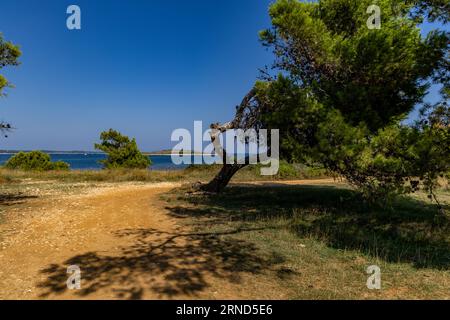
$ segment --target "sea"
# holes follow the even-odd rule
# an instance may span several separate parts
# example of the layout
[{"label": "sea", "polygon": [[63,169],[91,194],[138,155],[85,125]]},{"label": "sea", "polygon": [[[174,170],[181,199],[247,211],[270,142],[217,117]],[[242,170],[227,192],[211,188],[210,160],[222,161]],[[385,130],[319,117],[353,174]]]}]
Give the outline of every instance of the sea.
[{"label": "sea", "polygon": [[[52,161],[62,161],[67,162],[70,166],[71,170],[98,170],[102,169],[102,165],[98,162],[105,159],[107,155],[95,153],[52,153],[50,154]],[[170,155],[152,155],[148,157],[152,160],[152,164],[149,169],[152,170],[180,170],[186,168],[189,164],[184,164],[176,165],[173,163]],[[13,154],[9,153],[2,153],[0,156],[0,166],[4,164]],[[200,159],[203,157],[201,156],[192,156],[192,164],[194,160],[194,157]]]}]

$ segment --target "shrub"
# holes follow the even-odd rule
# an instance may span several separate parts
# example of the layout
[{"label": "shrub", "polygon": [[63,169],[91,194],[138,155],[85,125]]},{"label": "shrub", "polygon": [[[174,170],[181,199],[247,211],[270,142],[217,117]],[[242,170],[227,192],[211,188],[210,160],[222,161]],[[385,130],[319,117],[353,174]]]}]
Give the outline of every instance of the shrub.
[{"label": "shrub", "polygon": [[49,155],[43,152],[39,151],[33,151],[28,153],[24,152],[20,152],[12,157],[6,162],[5,167],[9,169],[17,169],[29,171],[39,171],[62,170],[69,170],[70,166],[66,163],[61,161],[55,162],[51,162],[51,159]]}]

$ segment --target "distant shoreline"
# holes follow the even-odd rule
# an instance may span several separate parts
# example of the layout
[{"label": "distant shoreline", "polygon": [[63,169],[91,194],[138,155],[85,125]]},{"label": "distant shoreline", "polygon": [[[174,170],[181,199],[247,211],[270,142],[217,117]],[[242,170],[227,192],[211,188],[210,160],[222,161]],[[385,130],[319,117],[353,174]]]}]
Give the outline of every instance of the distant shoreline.
[{"label": "distant shoreline", "polygon": [[[73,151],[51,151],[39,150],[41,151],[48,154],[58,154],[63,155],[61,154],[68,155],[72,154],[75,155],[85,154],[88,155],[105,155],[105,153],[99,152],[95,152]],[[13,151],[8,150],[4,151],[0,151],[0,155],[11,155],[16,154],[20,152],[31,152],[31,150],[27,150]],[[150,156],[172,156],[172,154],[168,153],[158,153],[146,152],[142,152],[143,155]],[[188,155],[195,156],[200,156],[207,155],[209,154],[195,153],[187,153],[182,155],[184,155],[184,156]],[[179,156],[179,154],[175,153],[173,155]]]},{"label": "distant shoreline", "polygon": [[[50,155],[103,155],[107,156],[106,155],[105,153],[91,152],[69,152],[65,151],[61,152],[55,151],[41,151]],[[172,155],[173,154],[159,153],[149,153],[143,152],[142,154],[145,156],[164,156],[171,157]],[[31,152],[29,151],[8,151],[6,152],[0,152],[0,155],[14,155],[20,152]],[[192,153],[188,153],[186,154],[182,154],[181,156],[210,156],[212,155],[208,154]],[[174,156],[179,156],[180,155],[175,153]]]},{"label": "distant shoreline", "polygon": [[[96,152],[80,151],[54,151],[40,150],[36,150],[49,154],[95,154],[100,155],[105,153],[100,152]],[[0,154],[16,154],[22,152],[28,152],[37,151],[35,150],[2,150],[1,152],[0,150]]]}]

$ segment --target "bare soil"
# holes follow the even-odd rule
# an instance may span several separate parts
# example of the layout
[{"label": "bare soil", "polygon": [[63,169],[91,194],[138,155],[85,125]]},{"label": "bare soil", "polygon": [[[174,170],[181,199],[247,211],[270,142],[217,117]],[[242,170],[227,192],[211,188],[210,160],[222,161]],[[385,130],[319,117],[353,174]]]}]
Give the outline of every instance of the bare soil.
[{"label": "bare soil", "polygon": [[[236,299],[249,298],[282,299],[287,297],[279,284],[265,281],[257,284],[252,280],[252,270],[239,270],[239,256],[233,253],[233,261],[227,261],[227,253],[234,250],[233,243],[225,243],[213,235],[196,235],[178,220],[168,214],[167,205],[160,196],[178,185],[174,183],[153,184],[118,184],[110,186],[84,188],[82,192],[59,192],[42,196],[4,196],[0,204],[3,208],[3,221],[0,225],[0,299]],[[81,290],[68,290],[66,282],[69,276],[66,269],[74,264],[81,269]]]}]

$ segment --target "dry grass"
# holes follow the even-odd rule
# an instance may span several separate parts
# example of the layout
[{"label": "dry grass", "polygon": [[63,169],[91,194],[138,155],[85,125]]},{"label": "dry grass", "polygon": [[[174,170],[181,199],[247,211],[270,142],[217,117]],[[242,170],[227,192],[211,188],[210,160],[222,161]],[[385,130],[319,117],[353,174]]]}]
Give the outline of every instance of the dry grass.
[{"label": "dry grass", "polygon": [[[164,196],[170,215],[200,233],[206,233],[225,243],[238,243],[243,247],[251,247],[258,260],[227,249],[225,260],[239,260],[239,271],[246,273],[256,292],[258,288],[283,287],[282,295],[294,299],[450,299],[450,193],[448,186],[441,189],[438,195],[445,208],[444,215],[422,194],[400,198],[389,208],[371,207],[362,200],[359,195],[348,188],[336,185],[324,186],[272,185],[262,186],[234,186],[227,189],[225,193],[214,197],[191,194],[187,188],[174,191]],[[218,171],[217,167],[195,167],[180,171],[158,171],[136,170],[50,172],[40,173],[0,170],[2,192],[22,195],[51,192],[69,193],[84,190],[89,191],[92,186],[128,182],[158,182],[162,181],[183,182],[207,181]],[[382,291],[368,290],[366,286],[366,268],[371,265],[379,265],[382,271]],[[255,168],[250,167],[238,173],[234,182],[268,179],[258,175]],[[320,173],[300,169],[297,177],[318,177]],[[276,181],[290,178],[278,176],[271,178]],[[261,272],[250,272],[256,266]]]},{"label": "dry grass", "polygon": [[168,181],[177,180],[182,177],[182,173],[178,171],[160,171],[138,170],[100,170],[96,171],[92,170],[80,171],[82,170],[62,171],[52,171],[40,172],[0,169],[0,176],[7,182],[19,182],[25,180],[45,181],[50,180],[65,182],[113,182],[136,181]]},{"label": "dry grass", "polygon": [[[171,182],[179,181],[186,182],[209,181],[220,170],[220,166],[215,165],[211,166],[203,165],[191,166],[183,170],[172,170],[168,171],[133,169],[97,170],[48,171],[44,172],[29,171],[11,170],[0,168],[0,183],[17,183],[25,180],[42,181],[77,182],[160,182],[166,181]],[[278,175],[270,177],[260,175],[259,166],[250,166],[239,171],[232,180],[234,181],[275,180],[273,181],[292,179],[317,178],[326,177],[323,171],[300,166],[292,167],[287,171],[282,169]]]},{"label": "dry grass", "polygon": [[[165,196],[173,215],[199,232],[216,233],[222,239],[233,239],[257,248],[256,254],[267,262],[266,271],[263,275],[254,277],[255,287],[274,283],[283,286],[287,295],[292,299],[450,299],[450,212],[448,191],[440,190],[440,197],[445,204],[446,213],[442,214],[435,205],[420,199],[427,198],[423,195],[401,198],[388,209],[372,207],[364,203],[357,193],[339,186],[306,186],[250,187],[233,186],[218,196],[209,196],[190,194],[188,189],[175,191]],[[382,271],[382,290],[369,290],[366,286],[367,277],[366,270],[369,265],[378,265]],[[240,262],[245,265],[244,259]]]}]

